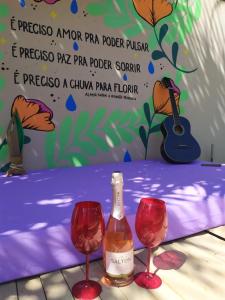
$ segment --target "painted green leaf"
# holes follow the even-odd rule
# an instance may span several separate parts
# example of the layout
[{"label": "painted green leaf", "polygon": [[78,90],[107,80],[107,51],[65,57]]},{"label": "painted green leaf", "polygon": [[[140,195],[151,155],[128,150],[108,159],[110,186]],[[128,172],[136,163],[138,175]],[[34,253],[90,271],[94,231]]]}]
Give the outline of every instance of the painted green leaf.
[{"label": "painted green leaf", "polygon": [[5,86],[5,79],[2,77],[0,77],[0,90],[2,90]]},{"label": "painted green leaf", "polygon": [[[135,139],[136,131],[134,134],[133,130],[134,124],[131,123],[132,119],[130,117],[130,112],[127,112],[121,111],[120,118],[118,118],[116,130],[118,131],[120,138],[121,142],[125,142],[129,144]],[[132,115],[132,112],[131,113]]]},{"label": "painted green leaf", "polygon": [[0,172],[6,172],[8,169],[5,171],[4,165],[8,157],[8,151],[7,140],[5,139],[4,138],[0,146]]},{"label": "painted green leaf", "polygon": [[147,122],[148,122],[149,128],[151,127],[151,118],[150,107],[148,103],[146,103],[148,102],[144,103],[143,108],[144,106],[144,111]]},{"label": "painted green leaf", "polygon": [[80,151],[78,152],[84,153],[86,155],[91,156],[95,156],[97,152],[97,146],[96,148],[94,144],[93,146],[93,143],[89,141],[85,141],[85,136],[81,136],[75,143],[75,145]]},{"label": "painted green leaf", "polygon": [[21,120],[20,120],[17,110],[14,114],[15,121],[17,129],[18,139],[20,151],[22,151],[24,143],[24,132]]},{"label": "painted green leaf", "polygon": [[153,97],[151,94],[147,100],[148,104],[149,102],[150,111],[154,111],[153,98]]},{"label": "painted green leaf", "polygon": [[179,47],[178,43],[176,42],[175,41],[172,45],[172,57],[174,65],[176,66],[177,58]]},{"label": "painted green leaf", "polygon": [[53,131],[51,132],[46,133],[45,144],[45,157],[47,162],[48,168],[53,168],[57,165],[55,159],[55,149],[57,146],[56,140],[57,142],[56,135],[56,131]]},{"label": "painted green leaf", "polygon": [[79,167],[89,164],[89,161],[82,155],[78,153],[77,152],[74,156],[74,154],[71,156],[72,162],[74,166]]},{"label": "painted green leaf", "polygon": [[147,34],[148,41],[152,41],[153,32],[152,29],[145,25],[146,22],[137,14],[132,1],[120,1],[102,0],[95,3],[88,4],[86,8],[89,14],[95,16],[103,16],[103,21],[105,26],[114,29],[118,29],[119,27],[121,34],[122,32],[123,37],[129,38],[137,36],[143,33]]},{"label": "painted green leaf", "polygon": [[158,60],[166,56],[164,54],[163,52],[159,50],[156,50],[152,52],[152,59],[154,60]]},{"label": "painted green leaf", "polygon": [[80,167],[88,164],[89,163],[88,159],[85,158],[83,154],[79,153],[67,153],[64,158],[64,160],[68,162],[70,166],[71,165],[72,165],[76,167]]},{"label": "painted green leaf", "polygon": [[106,109],[104,108],[99,108],[95,113],[93,117],[90,121],[89,127],[87,128],[86,135],[93,143],[95,146],[100,148],[103,152],[109,151],[110,147],[109,146],[106,142],[104,138],[100,135],[100,132],[103,131],[99,128],[98,127],[105,116],[106,112]]},{"label": "painted green leaf", "polygon": [[86,133],[86,131],[89,126],[90,116],[88,112],[81,112],[78,116],[76,121],[74,125],[74,140],[73,144],[77,147],[80,148],[80,152],[86,153],[88,155],[96,155],[97,150],[96,149],[96,148],[92,141],[91,141],[86,138],[85,139]]},{"label": "painted green leaf", "polygon": [[7,28],[6,24],[4,24],[0,23],[0,32],[4,32]]},{"label": "painted green leaf", "polygon": [[6,4],[0,4],[0,17],[7,17],[9,15],[10,11],[9,10],[9,6]]},{"label": "painted green leaf", "polygon": [[134,138],[133,134],[131,134],[127,128],[119,127],[117,127],[117,129],[120,135],[121,139],[121,141],[123,141],[129,144],[130,143],[134,140]]},{"label": "painted green leaf", "polygon": [[95,128],[97,128],[103,120],[106,114],[107,110],[105,107],[99,107],[94,114],[91,120],[90,121],[90,127]]},{"label": "painted green leaf", "polygon": [[74,142],[75,144],[77,139],[78,140],[80,136],[87,126],[88,123],[90,119],[90,115],[89,112],[83,111],[77,116],[76,122],[75,120],[74,133]]},{"label": "painted green leaf", "polygon": [[169,22],[168,25],[169,26],[169,30],[167,34],[164,38],[164,39],[163,43],[166,44],[170,45],[175,40],[179,40],[180,43],[179,36],[179,34],[176,26],[174,26],[174,22]]},{"label": "painted green leaf", "polygon": [[136,120],[134,124],[134,125],[138,130],[138,135],[139,133],[139,127],[141,124],[145,124],[146,123],[146,119],[144,111],[142,106],[141,105],[139,109],[137,109],[137,111]]},{"label": "painted green leaf", "polygon": [[[77,123],[73,123],[73,120],[71,116],[67,116],[62,122],[58,132],[55,131],[47,134],[45,142],[45,153],[47,162],[49,167],[62,166],[74,165],[78,166],[80,164],[82,165],[89,162],[86,157],[84,149],[86,150],[89,149],[87,154],[91,155],[92,151],[90,143],[86,143],[79,139],[84,136],[82,134],[78,135],[76,141],[76,147],[74,150],[73,140],[73,136],[76,138],[76,134],[74,135],[75,128],[78,129],[79,133],[80,134],[85,127],[83,121],[85,114],[81,114],[80,121],[79,119]],[[87,111],[87,118],[89,115]],[[79,126],[79,122],[81,123]]]},{"label": "painted green leaf", "polygon": [[118,120],[118,124],[116,128],[116,129],[118,132],[120,137],[120,141],[123,142],[125,142],[129,144],[134,140],[134,135],[130,129],[130,126],[128,117],[127,113],[122,112],[120,120]]},{"label": "painted green leaf", "polygon": [[114,147],[116,147],[120,145],[121,141],[120,135],[116,129],[117,125],[117,121],[120,117],[121,111],[119,110],[114,110],[110,115],[107,120],[104,127],[104,132],[106,136],[106,140],[108,138],[112,142]]},{"label": "painted green leaf", "polygon": [[136,135],[139,135],[139,127],[141,123],[138,122],[138,125],[136,124],[138,119],[138,115],[134,112],[130,111],[126,113],[126,120],[128,117],[128,121],[125,121],[128,123],[127,126],[130,130],[132,132]]},{"label": "painted green leaf", "polygon": [[2,110],[4,106],[4,103],[1,99],[0,101],[0,112]]},{"label": "painted green leaf", "polygon": [[59,149],[59,159],[63,159],[64,155],[65,157],[65,152],[66,152],[71,142],[70,143],[71,130],[73,122],[72,118],[71,116],[67,116],[61,123],[59,129],[59,145],[58,143]]},{"label": "painted green leaf", "polygon": [[181,0],[178,4],[175,11],[171,15],[166,18],[169,29],[168,33],[164,39],[164,43],[170,44],[174,41],[177,41],[179,45],[183,44],[184,43],[187,36],[192,32],[194,24],[200,18],[201,12],[201,8],[202,6],[201,1],[192,1],[191,5],[188,5],[188,1],[186,0]]},{"label": "painted green leaf", "polygon": [[123,111],[123,115],[122,113],[120,120],[119,121],[120,126],[124,126],[129,127],[130,119],[130,114],[129,110],[128,112]]},{"label": "painted green leaf", "polygon": [[[177,85],[179,85],[184,75],[184,73],[178,70],[176,70],[175,83]],[[181,65],[180,67],[182,67]]]},{"label": "painted green leaf", "polygon": [[[95,156],[97,152],[97,148],[89,141],[83,141],[81,136],[80,139],[78,143],[77,142],[77,147],[79,147],[82,154],[83,153],[84,153],[89,156]],[[85,136],[83,137],[85,140]]]},{"label": "painted green leaf", "polygon": [[104,22],[104,23],[106,26],[114,29],[121,28],[121,27],[126,25],[129,24],[130,21],[128,16],[123,15],[123,17],[117,17],[113,14],[114,15],[108,15]]},{"label": "painted green leaf", "polygon": [[191,13],[192,19],[193,17],[196,21],[199,20],[199,19],[201,15],[202,8],[201,1],[194,1],[194,3],[191,9]]},{"label": "painted green leaf", "polygon": [[144,113],[144,111],[142,105],[140,107],[133,111],[126,112],[129,114],[129,122],[127,126],[131,132],[132,132],[135,134],[134,139],[135,137],[135,136],[139,136],[139,128],[141,124],[145,124],[146,123],[146,119]]},{"label": "painted green leaf", "polygon": [[147,134],[145,129],[144,126],[140,126],[139,129],[139,134],[143,144],[145,148],[146,150],[147,148],[148,141],[147,138]]},{"label": "painted green leaf", "polygon": [[[122,35],[128,38],[137,36],[144,32],[150,49],[153,50],[157,47],[157,41],[154,35],[154,31],[151,26],[145,26],[150,24],[148,24],[137,14],[132,1],[121,1],[102,0],[87,5],[87,10],[89,14],[97,16],[102,16],[106,26],[112,28],[120,28]],[[173,2],[173,7],[176,8],[173,13],[167,16],[166,19],[167,25],[169,29],[163,39],[163,42],[170,45],[173,41],[177,41],[179,44],[183,43],[187,35],[192,31],[193,25],[199,18],[201,14],[201,1],[195,1],[188,7],[188,0],[181,0],[178,2],[179,1]],[[165,20],[164,18],[157,23],[164,25]],[[163,28],[161,39],[165,33],[166,27]],[[120,27],[116,26],[120,23]]]},{"label": "painted green leaf", "polygon": [[182,2],[180,1],[178,6],[177,7],[177,11],[184,16],[188,16],[194,21],[196,21],[200,19],[202,9],[202,5],[201,1],[192,1],[191,5],[189,5],[189,1],[186,0]]},{"label": "painted green leaf", "polygon": [[183,44],[188,33],[190,33],[192,29],[192,21],[187,17],[183,18],[182,16],[178,16],[174,19],[176,20],[177,19],[176,23],[177,25],[177,29],[179,38],[179,42]]},{"label": "painted green leaf", "polygon": [[163,120],[164,120],[166,116],[161,114],[156,114],[154,117],[154,123],[152,124],[152,128],[153,127],[158,124],[160,123],[161,124]]},{"label": "painted green leaf", "polygon": [[180,95],[180,99],[181,101],[185,101],[188,100],[188,91],[186,90],[182,90]]},{"label": "painted green leaf", "polygon": [[108,11],[107,8],[107,3],[91,3],[87,5],[86,9],[89,14],[95,16],[99,16],[107,12]]},{"label": "painted green leaf", "polygon": [[5,164],[8,159],[8,148],[7,143],[3,143],[5,144],[1,147],[0,152],[0,165]]},{"label": "painted green leaf", "polygon": [[124,34],[127,38],[131,38],[137,36],[143,32],[143,31],[142,27],[138,26],[135,24],[136,25],[131,24],[131,26],[130,26],[126,29],[124,29]]},{"label": "painted green leaf", "polygon": [[108,145],[105,140],[90,127],[89,128],[86,133],[88,137],[92,140],[96,147],[97,145],[101,150],[102,151],[106,152],[110,149]]},{"label": "painted green leaf", "polygon": [[161,124],[158,124],[154,126],[150,129],[150,133],[154,133],[160,131],[161,129],[160,130]]},{"label": "painted green leaf", "polygon": [[106,114],[107,109],[103,107],[99,107],[94,114],[94,115],[91,119],[89,124],[89,128],[86,133],[87,135],[95,146],[97,146],[101,147],[101,150],[106,151],[110,150],[109,149],[109,147],[106,142],[102,137],[99,137],[98,131],[102,131],[101,130],[100,126],[102,121],[103,121]]},{"label": "painted green leaf", "polygon": [[168,31],[168,25],[167,24],[163,24],[160,29],[159,38],[159,44],[161,44],[164,38]]},{"label": "painted green leaf", "polygon": [[156,38],[153,32],[153,29],[151,34],[149,33],[148,39],[148,43],[149,49],[153,50],[154,49],[158,47],[158,43]]}]

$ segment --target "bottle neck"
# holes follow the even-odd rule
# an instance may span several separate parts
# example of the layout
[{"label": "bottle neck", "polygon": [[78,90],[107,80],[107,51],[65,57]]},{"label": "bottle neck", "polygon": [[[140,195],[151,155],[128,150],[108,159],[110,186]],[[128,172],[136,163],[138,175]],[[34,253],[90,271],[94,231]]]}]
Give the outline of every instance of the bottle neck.
[{"label": "bottle neck", "polygon": [[123,185],[122,183],[120,184],[116,184],[112,186],[113,194],[113,203],[111,215],[116,219],[121,220],[124,216],[124,211],[123,194]]}]

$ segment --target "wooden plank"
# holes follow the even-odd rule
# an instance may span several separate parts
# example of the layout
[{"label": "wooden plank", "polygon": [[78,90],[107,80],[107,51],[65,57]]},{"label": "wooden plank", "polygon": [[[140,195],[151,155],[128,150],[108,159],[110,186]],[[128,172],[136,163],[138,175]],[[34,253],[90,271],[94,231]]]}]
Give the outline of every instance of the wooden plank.
[{"label": "wooden plank", "polygon": [[[202,234],[204,235],[199,235],[166,245],[159,247],[155,253],[157,255],[165,251],[175,250],[183,253],[186,257],[186,261],[179,269],[165,270],[158,270],[157,273],[162,279],[164,284],[166,284],[172,288],[182,299],[187,300],[193,299],[216,300],[225,300],[225,287],[222,281],[225,276],[225,265],[224,263],[225,259],[224,242],[217,238],[209,234]],[[146,252],[138,254],[139,258],[145,261],[146,257]],[[152,269],[153,271],[157,268],[153,266]]]},{"label": "wooden plank", "polygon": [[41,281],[39,277],[34,277],[36,278],[26,279],[25,279],[17,281],[18,299],[19,300],[46,300],[45,294],[43,288]]},{"label": "wooden plank", "polygon": [[209,230],[208,231],[221,237],[225,239],[225,226],[221,226],[219,227],[213,228]]},{"label": "wooden plank", "polygon": [[[104,276],[104,270],[102,260],[100,261],[96,261],[91,263],[90,268],[90,278],[97,281],[101,284],[102,288],[102,292],[100,296],[101,299],[125,300],[127,299],[119,288],[115,287],[109,287],[105,285],[104,285],[102,280]],[[85,267],[84,265],[80,267],[83,269],[84,273],[85,271]]]},{"label": "wooden plank", "polygon": [[[62,270],[63,277],[64,277],[70,289],[71,291],[73,286],[76,282],[77,282],[85,279],[85,275],[80,266],[78,266],[76,267],[70,268]],[[98,297],[93,300],[99,300],[102,298]],[[92,264],[91,262],[90,269],[92,269]]]},{"label": "wooden plank", "polygon": [[15,300],[19,299],[17,297],[17,292],[16,283],[15,281],[13,282],[8,283],[4,284],[1,284],[0,287],[0,300]]},{"label": "wooden plank", "polygon": [[[137,286],[135,282],[133,282],[133,283],[127,286],[118,288],[114,288],[115,290],[117,289],[122,293],[124,298],[117,298],[120,299],[136,300],[140,298],[142,299],[140,300],[165,300],[163,299],[172,300],[181,300],[181,298],[172,290],[166,285],[165,284],[162,288],[155,290],[150,290],[144,289],[138,286]],[[144,264],[139,260],[135,257],[134,261],[135,269],[135,273],[145,271],[146,268]],[[111,293],[112,288],[109,288],[108,294],[106,295],[101,295],[102,300],[113,299],[118,299],[116,298],[115,298],[115,294]],[[103,269],[103,264],[101,260],[99,263]]]},{"label": "wooden plank", "polygon": [[[157,289],[154,289],[148,290],[140,287],[134,282],[130,285],[122,288],[124,293],[129,300],[135,300],[141,298],[141,300],[153,300],[160,299],[165,300],[163,299],[172,300],[181,300],[181,298],[166,284],[161,285],[161,287]],[[142,272],[146,270],[146,265],[141,262],[135,256],[134,264],[135,262],[135,273]]]},{"label": "wooden plank", "polygon": [[47,300],[74,300],[71,293],[69,288],[61,272],[60,271],[57,271],[49,273],[40,276],[44,289]]},{"label": "wooden plank", "polygon": [[[171,243],[168,243],[160,247],[155,251],[154,255],[158,255],[166,251],[175,250],[181,252],[186,258],[185,263],[178,269],[166,270],[158,269],[157,274],[162,278],[163,282],[160,288],[153,290],[146,290],[139,287],[134,283],[126,287],[119,288],[102,286],[103,290],[98,300],[118,299],[125,300],[125,299],[134,300],[141,298],[143,300],[188,300],[192,299],[217,300],[225,300],[225,288],[223,281],[225,274],[225,260],[224,241],[206,233],[198,235]],[[17,281],[17,288],[15,282],[12,282],[0,285],[0,300],[74,300],[70,291],[75,282],[85,279],[84,278],[85,265],[63,270],[42,275],[41,279],[37,278],[26,279]],[[104,274],[104,270],[102,261],[97,261],[90,264],[90,278],[101,282],[101,279]],[[139,250],[135,258],[135,272],[145,271],[146,254],[145,250]],[[215,230],[223,233],[225,225]],[[151,271],[155,271],[156,267],[151,263]],[[42,283],[44,287],[43,291]]]}]

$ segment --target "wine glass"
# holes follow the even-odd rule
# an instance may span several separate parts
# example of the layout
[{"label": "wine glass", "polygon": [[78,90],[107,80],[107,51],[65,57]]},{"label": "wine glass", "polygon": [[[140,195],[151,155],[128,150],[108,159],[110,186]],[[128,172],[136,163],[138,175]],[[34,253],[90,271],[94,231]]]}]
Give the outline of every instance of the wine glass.
[{"label": "wine glass", "polygon": [[158,288],[162,282],[159,276],[155,274],[150,272],[150,260],[152,249],[153,248],[159,245],[164,238],[167,230],[167,219],[166,206],[164,201],[158,199],[152,198],[142,198],[139,204],[136,216],[135,225],[136,232],[139,239],[148,249],[147,272],[141,272],[134,275],[134,281],[140,286],[147,289],[151,289]]},{"label": "wine glass", "polygon": [[79,299],[91,299],[95,298],[100,295],[102,289],[100,284],[97,282],[89,279],[89,255],[100,247],[104,234],[105,226],[100,203],[92,201],[77,202],[73,211],[71,222],[71,238],[73,243],[77,250],[86,255],[86,279],[76,283],[72,288],[72,292],[73,296]]}]

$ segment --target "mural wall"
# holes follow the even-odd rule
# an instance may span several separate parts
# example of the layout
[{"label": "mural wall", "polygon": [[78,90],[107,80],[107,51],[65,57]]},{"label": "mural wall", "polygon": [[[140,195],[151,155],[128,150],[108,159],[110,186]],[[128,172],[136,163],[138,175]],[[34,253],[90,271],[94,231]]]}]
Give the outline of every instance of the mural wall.
[{"label": "mural wall", "polygon": [[152,152],[159,153],[158,145],[154,144],[154,136],[158,135],[161,139],[160,124],[166,115],[172,114],[168,91],[161,83],[162,77],[167,76],[173,80],[176,93],[176,100],[182,115],[184,112],[185,102],[188,98],[188,93],[182,81],[183,76],[192,76],[198,68],[194,60],[190,63],[187,59],[189,52],[186,41],[200,17],[201,9],[201,1],[191,0],[162,1],[112,0],[87,1],[71,0],[26,0],[12,1],[0,0],[0,62],[1,66],[0,85],[0,164],[3,168],[8,161],[7,144],[5,133],[12,112],[17,111],[25,131],[24,164],[27,169],[67,166],[77,166],[114,161],[127,161],[152,158]]}]

